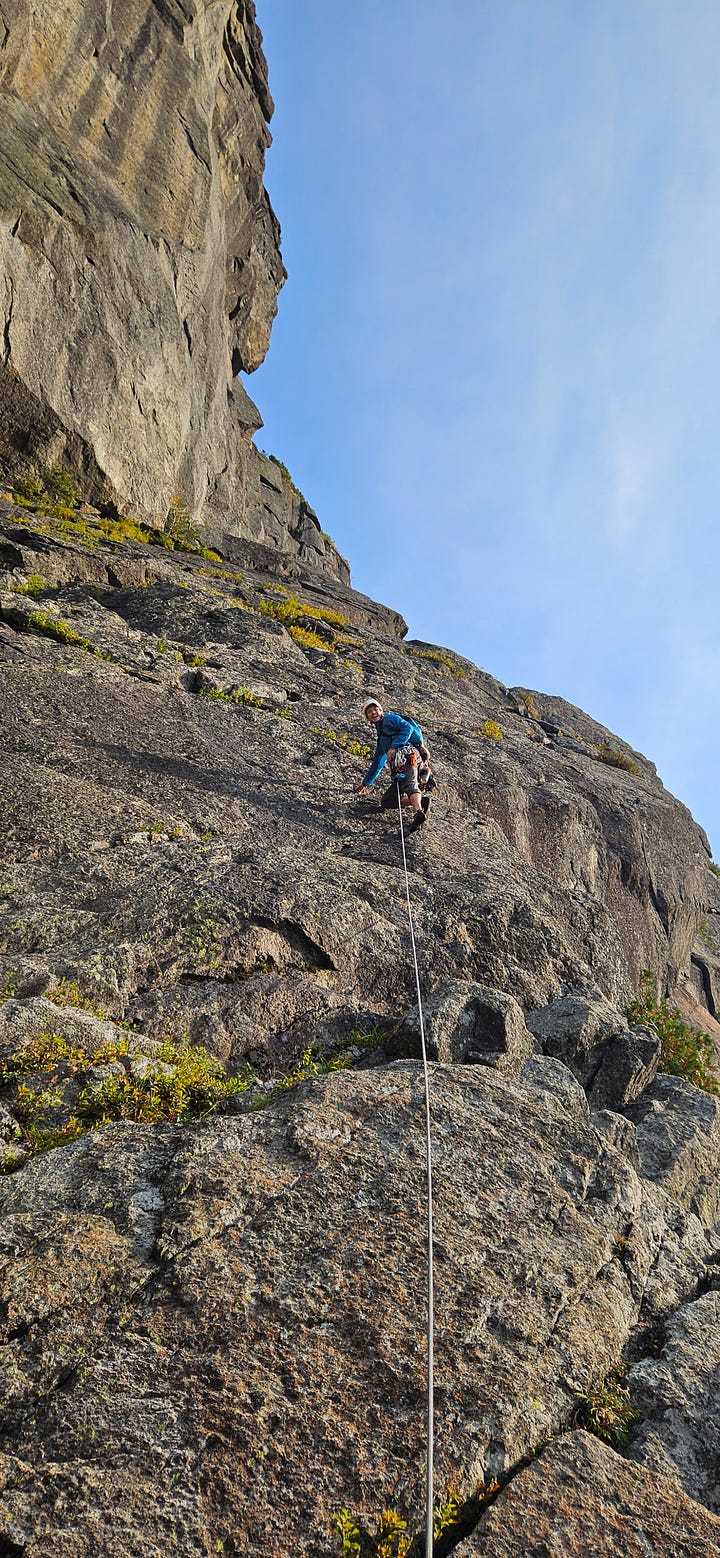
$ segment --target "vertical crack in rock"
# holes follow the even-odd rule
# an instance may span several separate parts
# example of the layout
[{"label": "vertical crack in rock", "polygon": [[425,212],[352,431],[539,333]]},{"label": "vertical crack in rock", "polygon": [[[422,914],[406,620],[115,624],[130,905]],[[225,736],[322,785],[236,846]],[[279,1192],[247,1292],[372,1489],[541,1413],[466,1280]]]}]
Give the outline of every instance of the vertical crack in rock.
[{"label": "vertical crack in rock", "polygon": [[3,331],[3,365],[7,367],[11,356],[11,346],[10,331],[13,314],[15,296],[14,285],[12,277],[8,275],[7,280],[8,298],[6,307]]}]

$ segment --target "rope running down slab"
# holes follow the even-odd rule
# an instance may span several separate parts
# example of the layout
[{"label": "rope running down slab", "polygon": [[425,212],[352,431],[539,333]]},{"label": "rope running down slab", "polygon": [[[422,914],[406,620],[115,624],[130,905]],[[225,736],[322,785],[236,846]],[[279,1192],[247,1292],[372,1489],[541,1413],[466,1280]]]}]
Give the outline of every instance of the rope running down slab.
[{"label": "rope running down slab", "polygon": [[425,1558],[432,1558],[434,1531],[434,1496],[433,1479],[434,1457],[434,1274],[433,1251],[433,1200],[432,1177],[431,1127],[428,1062],[417,953],[410,895],[409,880],[402,816],[401,793],[398,785],[398,808],[409,925],[418,1003],[424,1083],[426,1130],[427,1209],[427,1252],[428,1274],[427,1301],[427,1453]]}]

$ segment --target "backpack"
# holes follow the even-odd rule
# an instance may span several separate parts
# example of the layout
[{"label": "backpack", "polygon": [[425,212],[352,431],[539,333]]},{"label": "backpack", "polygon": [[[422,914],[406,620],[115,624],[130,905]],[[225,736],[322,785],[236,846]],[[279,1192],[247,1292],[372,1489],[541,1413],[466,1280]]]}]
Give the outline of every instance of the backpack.
[{"label": "backpack", "polygon": [[422,731],[416,720],[412,715],[404,713],[402,716],[413,728],[413,744],[417,743],[421,745],[425,745]]}]

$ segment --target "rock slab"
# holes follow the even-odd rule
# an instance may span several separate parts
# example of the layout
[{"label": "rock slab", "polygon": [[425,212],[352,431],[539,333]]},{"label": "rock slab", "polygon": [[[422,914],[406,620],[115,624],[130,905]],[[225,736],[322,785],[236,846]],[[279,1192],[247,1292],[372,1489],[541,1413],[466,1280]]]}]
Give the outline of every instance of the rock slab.
[{"label": "rock slab", "polygon": [[707,1226],[712,1227],[720,1220],[720,1101],[681,1078],[667,1074],[659,1074],[651,1085],[627,1110],[628,1117],[635,1123],[642,1172],[646,1178],[660,1185],[682,1205],[694,1211]]},{"label": "rock slab", "polygon": [[720,1292],[711,1290],[692,1303],[682,1306],[667,1322],[661,1356],[645,1358],[632,1367],[628,1379],[633,1401],[642,1414],[629,1452],[634,1460],[651,1470],[677,1479],[687,1493],[720,1516]]},{"label": "rock slab", "polygon": [[587,1433],[577,1432],[558,1440],[540,1455],[530,1468],[519,1474],[499,1497],[460,1552],[474,1558],[588,1558],[588,1553],[600,1558],[713,1558],[720,1544],[720,1519],[686,1496],[672,1480],[639,1469]]},{"label": "rock slab", "polygon": [[[293,1552],[308,1557],[329,1550],[332,1511],[345,1505],[372,1520],[388,1505],[405,1511],[413,1531],[422,1527],[424,1457],[425,1215],[423,1071],[415,1062],[399,1062],[379,1070],[328,1075],[278,1099],[259,1113],[179,1127],[114,1125],[36,1159],[0,1184],[5,1309],[0,1430],[5,1532],[41,1558],[117,1558],[117,1554],[208,1553],[221,1541],[229,1554]],[[579,1394],[618,1357],[643,1309],[660,1249],[674,1248],[686,1298],[703,1270],[704,1237],[694,1218],[673,1230],[626,1163],[581,1119],[486,1067],[432,1067],[436,1194],[437,1468],[439,1486],[458,1479],[464,1498],[568,1422]]]}]

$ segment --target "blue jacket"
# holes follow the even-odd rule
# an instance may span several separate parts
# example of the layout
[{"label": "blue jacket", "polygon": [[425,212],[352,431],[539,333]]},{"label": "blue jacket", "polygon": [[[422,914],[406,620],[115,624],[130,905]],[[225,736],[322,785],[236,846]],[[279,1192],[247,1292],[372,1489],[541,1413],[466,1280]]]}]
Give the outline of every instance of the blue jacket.
[{"label": "blue jacket", "polygon": [[391,746],[396,748],[408,744],[418,747],[422,745],[422,733],[419,727],[412,721],[392,712],[387,712],[376,726],[376,747],[373,761],[362,782],[367,787],[372,785],[386,763],[388,750]]}]

